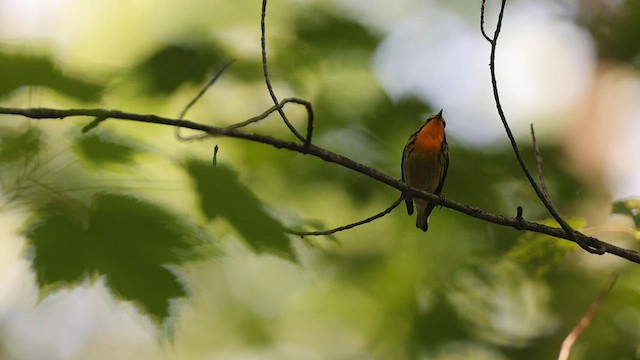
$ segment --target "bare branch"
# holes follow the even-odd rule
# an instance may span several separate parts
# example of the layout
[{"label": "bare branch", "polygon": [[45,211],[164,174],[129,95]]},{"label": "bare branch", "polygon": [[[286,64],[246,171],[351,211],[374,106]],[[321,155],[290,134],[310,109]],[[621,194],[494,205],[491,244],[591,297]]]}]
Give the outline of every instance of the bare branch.
[{"label": "bare branch", "polygon": [[360,221],[352,223],[332,229],[321,231],[317,231],[307,232],[291,230],[288,233],[299,236],[303,238],[306,236],[315,236],[330,235],[335,233],[353,228],[373,221],[384,216],[389,213],[393,210],[403,201],[404,197],[402,195],[388,207],[382,211],[374,215]]},{"label": "bare branch", "polygon": [[203,132],[211,136],[221,136],[242,139],[269,145],[279,149],[285,149],[295,152],[312,156],[345,167],[369,177],[414,197],[423,199],[478,219],[503,226],[530,231],[576,242],[580,241],[601,249],[606,253],[612,254],[636,263],[640,264],[640,252],[615,246],[577,232],[569,235],[564,229],[547,226],[542,224],[491,213],[478,208],[460,203],[410,187],[405,183],[344,156],[332,152],[311,144],[309,146],[282,140],[269,136],[241,131],[237,129],[227,129],[194,122],[186,120],[166,118],[154,115],[145,115],[114,110],[96,109],[66,109],[62,110],[46,108],[6,108],[0,107],[0,114],[20,115],[33,119],[62,119],[75,116],[90,117],[98,117],[182,127]]},{"label": "bare branch", "polygon": [[549,212],[560,225],[570,239],[575,242],[588,252],[598,254],[602,254],[604,250],[595,243],[590,241],[588,237],[584,240],[580,237],[575,236],[576,233],[557,212],[554,205],[550,201],[544,194],[536,182],[524,161],[506,118],[502,106],[498,90],[495,66],[495,58],[498,39],[501,29],[506,0],[502,0],[502,2],[494,35],[493,40],[489,40],[491,45],[490,64],[491,81],[497,110],[513,149],[518,162],[522,170],[539,199],[541,200]]},{"label": "bare branch", "polygon": [[559,355],[558,360],[568,360],[573,346],[578,337],[579,337],[589,324],[599,310],[602,304],[606,299],[614,286],[619,276],[619,272],[614,272],[611,276],[606,286],[590,306],[586,313],[582,317],[578,323],[563,341]]}]

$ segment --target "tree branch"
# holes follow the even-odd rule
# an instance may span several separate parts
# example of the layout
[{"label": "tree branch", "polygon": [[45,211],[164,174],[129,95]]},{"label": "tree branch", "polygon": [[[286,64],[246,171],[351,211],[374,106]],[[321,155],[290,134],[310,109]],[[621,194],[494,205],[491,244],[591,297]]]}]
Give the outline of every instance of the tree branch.
[{"label": "tree branch", "polygon": [[630,249],[625,249],[579,233],[569,234],[564,230],[521,219],[490,213],[481,209],[460,203],[410,187],[400,180],[396,179],[344,156],[332,152],[312,144],[308,146],[278,139],[270,136],[202,124],[186,120],[174,119],[153,115],[145,115],[114,110],[96,109],[70,109],[30,108],[8,108],[0,107],[0,114],[19,115],[33,119],[60,119],[79,116],[96,118],[101,117],[122,120],[182,127],[203,132],[211,136],[221,136],[242,139],[272,146],[279,149],[284,149],[318,158],[350,169],[415,197],[423,199],[478,219],[503,226],[530,231],[576,242],[580,241],[592,244],[606,252],[636,263],[640,264],[640,253]]},{"label": "tree branch", "polygon": [[569,239],[575,242],[588,252],[598,254],[603,254],[603,250],[598,243],[593,242],[587,236],[586,240],[579,236],[576,236],[576,231],[560,216],[555,207],[542,191],[536,182],[524,161],[506,118],[502,106],[498,90],[495,66],[495,58],[498,38],[501,30],[506,0],[502,0],[497,23],[493,38],[489,38],[484,31],[484,0],[481,9],[481,26],[483,35],[491,45],[490,64],[489,63],[494,98],[499,116],[501,120],[511,144],[518,162],[523,172],[537,195],[552,216],[560,225],[565,232]]}]

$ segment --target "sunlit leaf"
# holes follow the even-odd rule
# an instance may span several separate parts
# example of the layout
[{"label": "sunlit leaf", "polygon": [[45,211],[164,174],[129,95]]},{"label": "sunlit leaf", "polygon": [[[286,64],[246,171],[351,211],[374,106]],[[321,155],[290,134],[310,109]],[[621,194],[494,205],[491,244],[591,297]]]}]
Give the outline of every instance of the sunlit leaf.
[{"label": "sunlit leaf", "polygon": [[114,136],[110,136],[103,132],[81,136],[74,145],[74,150],[87,160],[97,164],[102,164],[111,162],[116,163],[126,163],[131,162],[133,155],[139,150],[121,140],[116,139]]},{"label": "sunlit leaf", "polygon": [[[509,251],[506,255],[506,257],[531,270],[538,275],[544,275],[560,263],[566,254],[578,248],[577,244],[563,239],[559,239],[548,235],[531,232],[526,232],[518,238],[517,242]],[[586,221],[580,218],[565,219],[573,229],[579,229],[585,225]],[[546,225],[559,227],[554,219],[548,219],[539,222]]]},{"label": "sunlit leaf", "polygon": [[[187,292],[172,267],[182,264],[205,238],[194,225],[155,205],[129,196],[112,194],[100,194],[95,196],[90,207],[79,212],[69,211],[70,207],[60,203],[50,203],[39,210],[24,233],[29,242],[38,284],[44,290],[74,285],[85,280],[103,276],[109,289],[121,299],[132,301],[158,322],[166,320],[170,313],[170,299],[184,297]],[[83,207],[78,202],[75,207]]]},{"label": "sunlit leaf", "polygon": [[191,161],[187,163],[186,168],[193,180],[200,198],[200,205],[203,212],[209,219],[221,217],[229,222],[251,247],[255,251],[259,253],[266,251],[291,260],[295,260],[295,256],[290,241],[286,235],[284,226],[272,216],[265,211],[263,205],[250,188],[241,183],[236,173],[230,168],[222,163],[214,166],[209,163],[197,161]]},{"label": "sunlit leaf", "polygon": [[10,54],[0,52],[0,69],[2,69],[2,81],[0,81],[0,97],[5,96],[20,87],[25,86],[45,86],[67,95],[83,101],[95,101],[99,99],[103,90],[103,86],[75,77],[70,76],[58,68],[50,58],[42,56],[32,56],[20,54]]},{"label": "sunlit leaf", "polygon": [[13,128],[3,127],[0,130],[0,162],[8,162],[17,160],[23,158],[29,158],[39,153],[42,149],[44,144],[42,138],[42,134],[38,127],[30,127],[24,131],[19,131]]},{"label": "sunlit leaf", "polygon": [[640,231],[640,198],[631,198],[617,201],[612,204],[612,213],[624,215],[629,216],[633,219],[636,230]]}]

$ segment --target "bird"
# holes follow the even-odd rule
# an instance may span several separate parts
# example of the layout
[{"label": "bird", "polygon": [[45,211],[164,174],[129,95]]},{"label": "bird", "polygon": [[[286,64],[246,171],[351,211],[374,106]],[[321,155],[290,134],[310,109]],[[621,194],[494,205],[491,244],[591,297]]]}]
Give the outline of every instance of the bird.
[{"label": "bird", "polygon": [[[412,187],[437,195],[441,194],[444,184],[449,164],[449,155],[445,132],[446,122],[442,115],[443,109],[438,114],[430,115],[422,126],[410,136],[403,150],[401,170],[403,182]],[[422,199],[414,199],[410,194],[403,194],[408,214],[412,216],[414,209],[414,201],[417,212],[416,227],[426,232],[428,228],[428,219],[436,204]]]}]

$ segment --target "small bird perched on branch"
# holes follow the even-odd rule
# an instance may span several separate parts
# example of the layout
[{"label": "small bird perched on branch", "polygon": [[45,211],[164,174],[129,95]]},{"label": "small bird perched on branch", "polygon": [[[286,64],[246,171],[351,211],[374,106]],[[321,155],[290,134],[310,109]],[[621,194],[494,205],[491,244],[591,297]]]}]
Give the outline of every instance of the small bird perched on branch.
[{"label": "small bird perched on branch", "polygon": [[[449,155],[445,132],[446,121],[442,116],[442,109],[438,114],[429,116],[424,125],[416,132],[410,136],[404,148],[402,159],[402,180],[410,186],[433,194],[440,195],[444,184],[449,163]],[[420,199],[415,199],[417,213],[416,226],[426,232],[428,228],[428,218],[436,204]],[[413,198],[405,193],[405,201],[409,215],[413,215]]]}]

